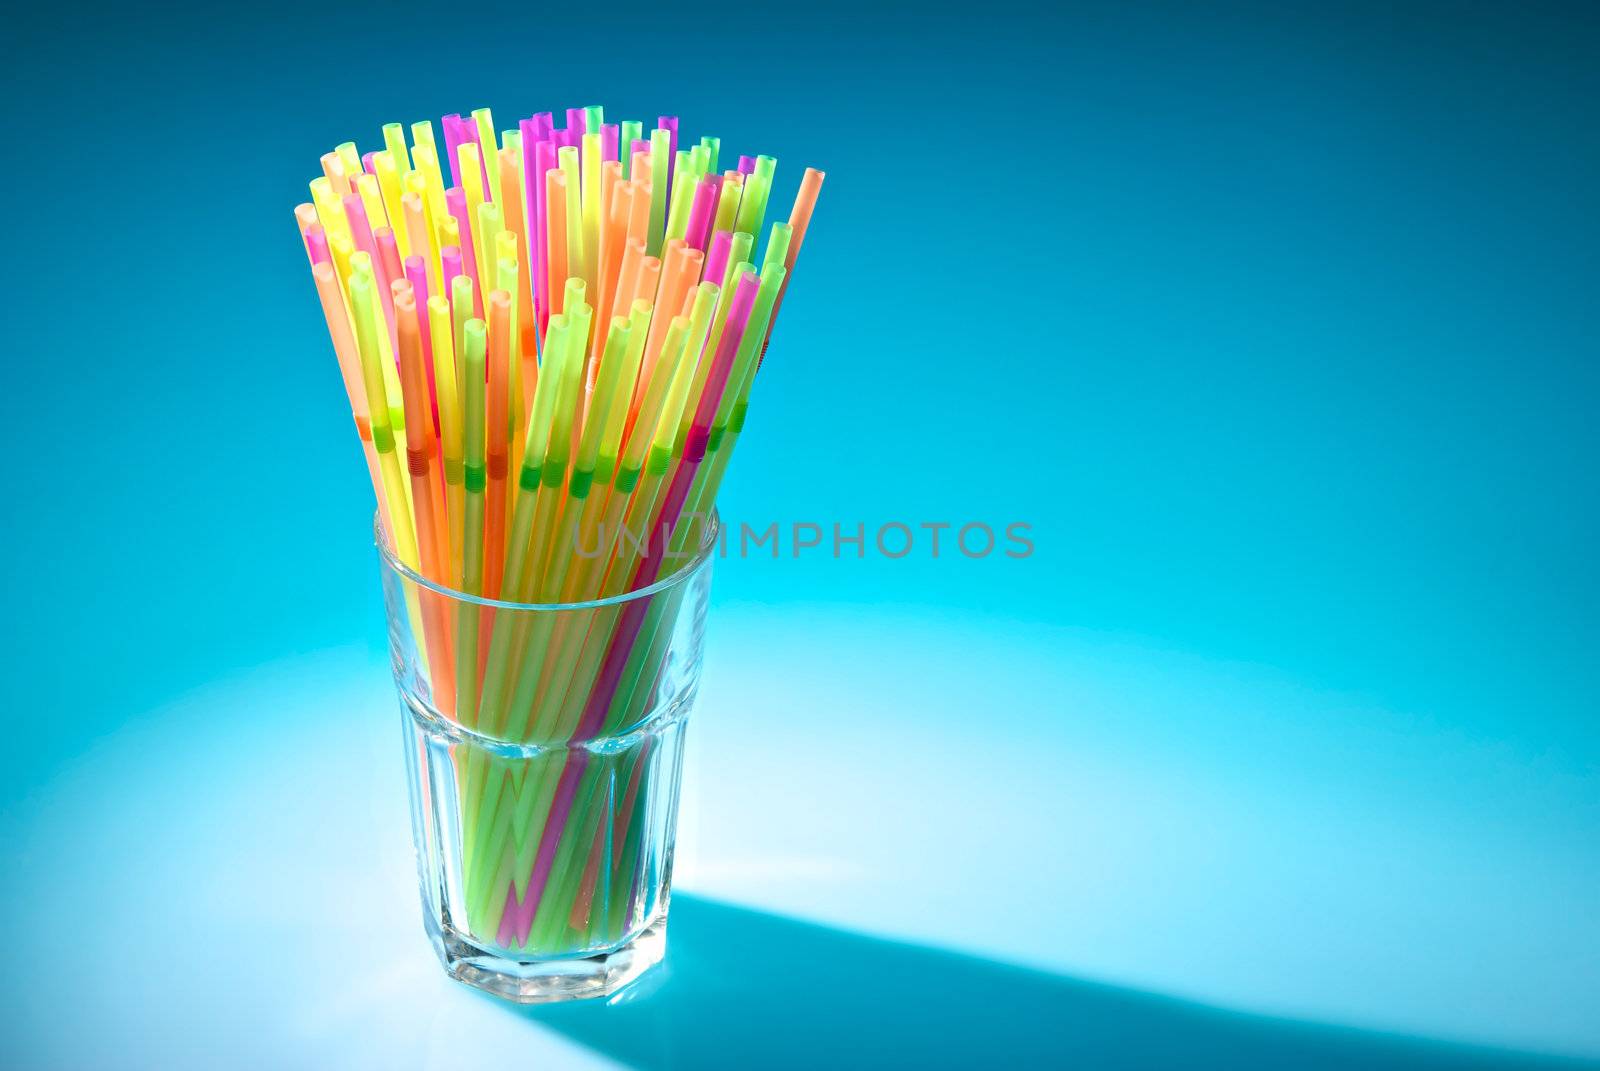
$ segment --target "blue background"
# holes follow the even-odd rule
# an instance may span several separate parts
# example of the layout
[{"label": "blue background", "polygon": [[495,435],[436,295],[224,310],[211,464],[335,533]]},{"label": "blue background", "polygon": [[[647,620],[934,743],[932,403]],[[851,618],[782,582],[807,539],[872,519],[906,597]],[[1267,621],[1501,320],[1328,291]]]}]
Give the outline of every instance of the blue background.
[{"label": "blue background", "polygon": [[[450,1067],[453,1043],[527,1047],[557,1061],[688,1067],[765,1049],[769,1059],[945,1061],[1073,1055],[1090,1066],[1468,1066],[1477,1055],[1386,1036],[1600,1057],[1600,724],[1597,720],[1596,164],[1600,164],[1600,25],[1587,5],[1074,4],[1049,9],[993,4],[607,9],[579,20],[526,7],[95,11],[58,7],[13,26],[7,111],[11,188],[4,524],[12,609],[3,626],[15,734],[0,758],[0,828],[15,854],[0,891],[20,936],[3,989],[32,1014],[0,1042],[8,1065],[125,1064],[430,1062]],[[502,128],[533,111],[600,102],[611,120],[679,113],[686,134],[779,158],[778,218],[807,164],[829,173],[721,506],[734,522],[1031,524],[1031,558],[787,556],[721,564],[689,790],[672,971],[656,993],[622,1008],[516,1015],[436,979],[414,922],[364,471],[290,212],[333,143],[377,146],[379,125],[491,105]],[[379,1001],[350,975],[378,949],[416,958]],[[297,1031],[281,992],[316,993],[324,1030]],[[360,774],[328,773],[317,740],[363,755]],[[83,996],[96,970],[121,981],[117,1000]],[[1326,1033],[1236,1012],[1384,1033]],[[389,897],[359,912],[329,888]]]}]

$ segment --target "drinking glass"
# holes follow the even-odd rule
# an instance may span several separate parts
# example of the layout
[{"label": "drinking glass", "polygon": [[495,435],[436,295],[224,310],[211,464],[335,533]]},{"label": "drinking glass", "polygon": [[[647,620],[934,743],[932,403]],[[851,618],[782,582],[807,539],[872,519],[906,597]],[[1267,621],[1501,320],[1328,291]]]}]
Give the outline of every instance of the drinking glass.
[{"label": "drinking glass", "polygon": [[524,1004],[608,995],[633,982],[663,958],[686,720],[697,689],[717,521],[711,517],[678,555],[664,549],[654,582],[592,601],[544,604],[502,602],[449,589],[423,577],[400,561],[377,525],[392,664],[401,704],[415,847],[426,931],[448,974],[466,983]]}]

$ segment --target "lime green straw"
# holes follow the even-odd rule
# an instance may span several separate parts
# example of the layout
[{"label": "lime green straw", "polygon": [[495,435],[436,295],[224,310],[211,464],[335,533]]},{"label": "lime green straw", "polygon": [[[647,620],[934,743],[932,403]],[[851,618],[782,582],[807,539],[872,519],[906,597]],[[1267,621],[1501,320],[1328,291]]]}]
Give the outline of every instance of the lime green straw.
[{"label": "lime green straw", "polygon": [[646,242],[648,255],[659,257],[663,246],[667,204],[669,193],[668,184],[669,162],[671,150],[671,135],[669,131],[660,128],[652,130],[650,138],[651,149],[650,154],[652,195],[649,228]]},{"label": "lime green straw", "polygon": [[386,521],[398,558],[413,571],[420,567],[408,497],[407,482],[401,473],[382,364],[389,359],[379,338],[386,338],[386,330],[380,330],[376,290],[369,256],[362,251],[351,257],[353,270],[349,283],[350,302],[354,315],[356,340],[368,403],[373,444],[379,458],[389,512]]}]

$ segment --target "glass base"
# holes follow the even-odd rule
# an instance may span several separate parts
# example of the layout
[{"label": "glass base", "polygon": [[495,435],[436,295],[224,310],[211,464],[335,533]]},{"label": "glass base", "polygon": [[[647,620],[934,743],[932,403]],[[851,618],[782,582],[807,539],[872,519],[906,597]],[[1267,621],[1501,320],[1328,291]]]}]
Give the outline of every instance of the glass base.
[{"label": "glass base", "polygon": [[587,957],[530,961],[513,959],[479,948],[446,921],[441,923],[429,915],[424,919],[432,942],[447,972],[458,981],[519,1004],[548,1003],[613,996],[638,980],[664,959],[666,947],[666,920],[664,912],[656,916],[632,941],[609,952]]}]

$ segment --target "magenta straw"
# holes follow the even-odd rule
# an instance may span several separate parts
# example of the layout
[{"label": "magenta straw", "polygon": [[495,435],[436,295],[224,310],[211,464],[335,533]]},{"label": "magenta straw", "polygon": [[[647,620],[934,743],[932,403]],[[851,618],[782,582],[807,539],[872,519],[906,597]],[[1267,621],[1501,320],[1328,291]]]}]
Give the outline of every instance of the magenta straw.
[{"label": "magenta straw", "polygon": [[738,160],[737,169],[740,174],[747,175],[753,174],[756,163],[755,157],[741,155]]},{"label": "magenta straw", "polygon": [[714,222],[714,215],[720,181],[718,177],[709,175],[702,178],[696,189],[686,230],[686,242],[697,250],[704,251]]},{"label": "magenta straw", "polygon": [[483,313],[481,286],[477,285],[480,278],[477,265],[472,232],[464,192],[460,187],[453,187],[445,193],[448,213],[458,222],[458,233],[461,243],[460,247],[465,272],[474,283],[474,315],[481,318]]},{"label": "magenta straw", "polygon": [[703,280],[710,281],[720,286],[720,281],[727,270],[727,260],[731,250],[732,232],[724,230],[716,232],[713,236],[701,276]]},{"label": "magenta straw", "polygon": [[368,174],[375,174],[375,167],[374,160],[375,152],[370,151],[361,156],[361,160],[364,171]]},{"label": "magenta straw", "polygon": [[320,263],[331,263],[331,256],[324,229],[321,224],[317,223],[310,226],[305,233],[304,237],[309,258],[313,265]]},{"label": "magenta straw", "polygon": [[586,113],[585,108],[566,108],[566,131],[567,135],[579,138],[586,132]]},{"label": "magenta straw", "polygon": [[602,162],[620,161],[618,156],[620,132],[618,124],[602,124],[601,131],[601,152]]},{"label": "magenta straw", "polygon": [[553,130],[553,112],[543,112],[534,114],[533,119],[537,141],[545,141],[549,139]]},{"label": "magenta straw", "polygon": [[353,192],[345,195],[342,199],[352,238],[357,250],[367,252],[376,266],[379,258],[373,234],[360,196]]},{"label": "magenta straw", "polygon": [[415,254],[404,259],[404,273],[407,281],[411,283],[419,316],[419,332],[428,384],[435,434],[439,432],[439,416],[431,337],[432,332],[428,329],[427,312],[429,293],[426,263],[422,256]]},{"label": "magenta straw", "polygon": [[461,119],[459,114],[452,113],[443,117],[442,122],[446,145],[447,162],[453,185],[459,188],[462,184],[457,150],[462,140],[462,133],[460,129]]},{"label": "magenta straw", "polygon": [[517,130],[522,132],[522,171],[529,178],[523,183],[526,205],[523,226],[530,227],[533,237],[530,243],[530,266],[533,273],[533,313],[534,333],[544,339],[544,289],[538,282],[549,274],[544,264],[544,229],[539,211],[545,206],[538,194],[544,187],[544,174],[539,169],[539,142],[544,141],[539,134],[539,116],[535,115],[517,124]]},{"label": "magenta straw", "polygon": [[442,296],[449,300],[453,292],[453,279],[463,273],[463,265],[459,246],[445,246],[440,250],[441,268],[441,284]]},{"label": "magenta straw", "polygon": [[553,297],[549,291],[548,264],[548,233],[547,174],[557,167],[556,144],[547,138],[536,146],[536,179],[531,182],[536,200],[536,232],[541,253],[541,262],[546,268],[535,281],[542,299],[539,305],[539,337],[544,338],[553,305]]}]

